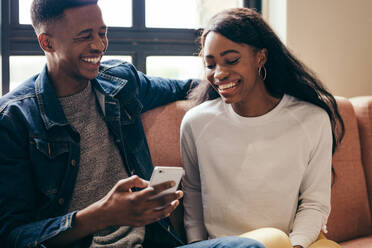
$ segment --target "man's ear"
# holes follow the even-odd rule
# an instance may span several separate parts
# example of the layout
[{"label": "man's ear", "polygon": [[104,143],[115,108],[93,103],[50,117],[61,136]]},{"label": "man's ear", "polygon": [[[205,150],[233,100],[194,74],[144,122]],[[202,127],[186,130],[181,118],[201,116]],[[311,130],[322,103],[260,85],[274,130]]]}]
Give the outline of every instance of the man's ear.
[{"label": "man's ear", "polygon": [[49,34],[45,33],[41,33],[38,37],[39,44],[43,51],[44,50],[46,52],[53,52],[54,50],[52,37]]},{"label": "man's ear", "polygon": [[266,48],[264,48],[260,50],[257,53],[257,59],[258,67],[260,67],[264,66],[267,60],[268,53]]}]

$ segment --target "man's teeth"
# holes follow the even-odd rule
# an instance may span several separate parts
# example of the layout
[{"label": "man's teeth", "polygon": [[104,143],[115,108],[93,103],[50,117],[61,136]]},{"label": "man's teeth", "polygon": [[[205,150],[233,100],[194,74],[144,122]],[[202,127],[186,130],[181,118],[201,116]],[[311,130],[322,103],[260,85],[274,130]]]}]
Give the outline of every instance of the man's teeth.
[{"label": "man's teeth", "polygon": [[86,62],[96,64],[100,61],[100,57],[96,57],[98,58],[83,58],[82,60]]},{"label": "man's teeth", "polygon": [[217,87],[221,90],[223,90],[228,89],[233,87],[237,85],[237,81],[235,82],[228,83],[226,84],[222,84]]}]

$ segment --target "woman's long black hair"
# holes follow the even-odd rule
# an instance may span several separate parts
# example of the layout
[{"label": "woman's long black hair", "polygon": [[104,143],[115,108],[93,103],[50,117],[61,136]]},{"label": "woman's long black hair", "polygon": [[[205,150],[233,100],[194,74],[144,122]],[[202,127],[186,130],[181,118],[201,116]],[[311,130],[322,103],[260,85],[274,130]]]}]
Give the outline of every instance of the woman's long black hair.
[{"label": "woman's long black hair", "polygon": [[[223,11],[214,16],[210,21],[208,26],[204,29],[200,38],[201,52],[202,53],[206,36],[212,31],[220,34],[234,42],[247,44],[259,50],[267,48],[267,60],[265,66],[267,71],[267,75],[264,81],[266,89],[271,96],[280,97],[284,94],[290,95],[304,101],[309,102],[318,106],[325,110],[328,114],[331,122],[333,138],[333,144],[332,151],[334,153],[337,146],[341,141],[344,135],[344,124],[339,112],[335,98],[328,92],[310,69],[293,56],[269,26],[258,13],[251,9],[245,8],[236,8]],[[189,96],[196,104],[219,97],[219,94],[206,81],[202,81],[199,86],[192,91]]]}]

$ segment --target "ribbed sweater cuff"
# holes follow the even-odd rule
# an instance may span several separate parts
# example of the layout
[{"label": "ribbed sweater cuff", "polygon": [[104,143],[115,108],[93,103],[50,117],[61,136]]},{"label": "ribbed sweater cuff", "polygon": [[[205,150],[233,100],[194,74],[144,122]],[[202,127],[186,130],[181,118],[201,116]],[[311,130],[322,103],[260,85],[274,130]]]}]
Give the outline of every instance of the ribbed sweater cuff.
[{"label": "ribbed sweater cuff", "polygon": [[300,245],[305,248],[306,248],[313,242],[306,237],[301,235],[294,235],[296,236],[291,236],[290,239],[292,246],[299,245]]}]

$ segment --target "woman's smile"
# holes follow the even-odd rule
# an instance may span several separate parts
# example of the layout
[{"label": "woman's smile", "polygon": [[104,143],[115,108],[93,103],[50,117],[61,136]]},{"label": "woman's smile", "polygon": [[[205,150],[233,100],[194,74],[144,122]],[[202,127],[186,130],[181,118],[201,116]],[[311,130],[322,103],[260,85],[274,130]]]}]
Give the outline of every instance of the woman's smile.
[{"label": "woman's smile", "polygon": [[234,80],[224,83],[219,83],[215,84],[217,88],[219,93],[224,96],[231,95],[241,83],[241,80]]}]

